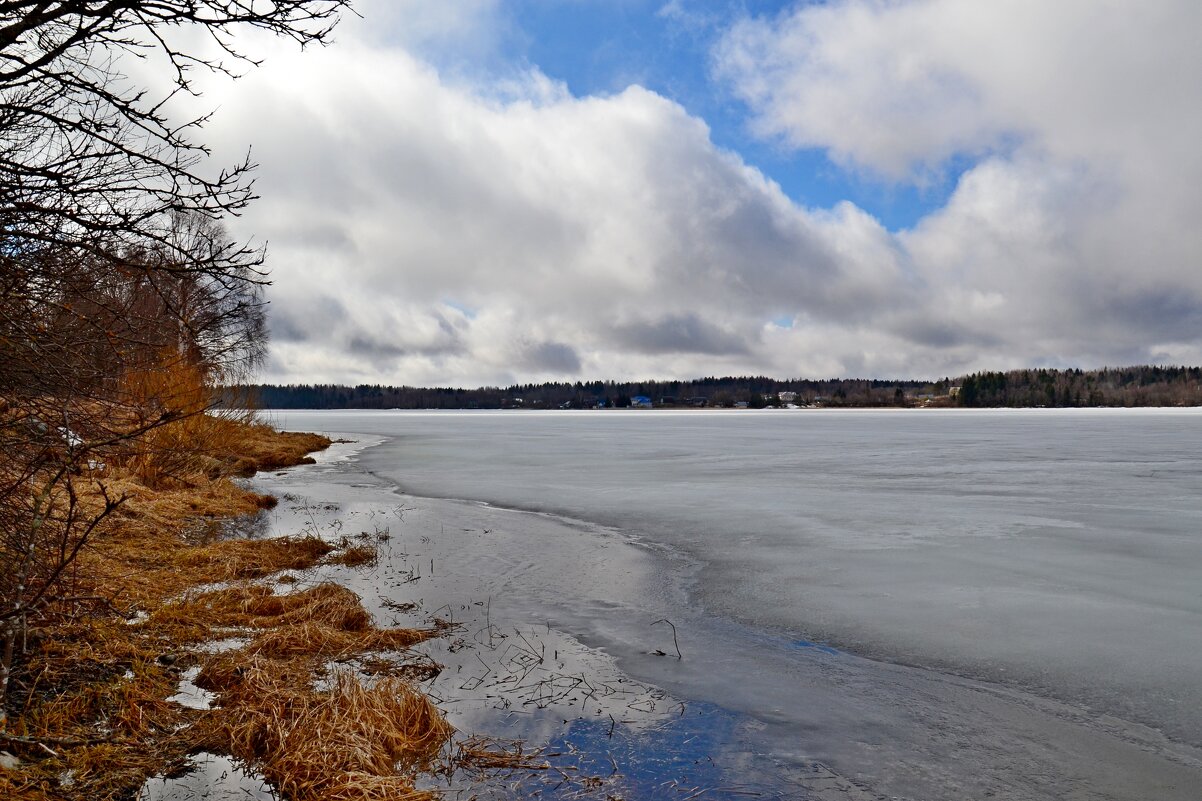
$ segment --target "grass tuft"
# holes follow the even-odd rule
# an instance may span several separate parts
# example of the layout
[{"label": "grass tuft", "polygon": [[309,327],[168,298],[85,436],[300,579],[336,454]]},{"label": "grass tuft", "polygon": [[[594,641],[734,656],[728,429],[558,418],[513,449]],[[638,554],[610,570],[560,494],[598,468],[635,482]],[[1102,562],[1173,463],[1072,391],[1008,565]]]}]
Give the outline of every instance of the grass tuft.
[{"label": "grass tuft", "polygon": [[[375,549],[347,541],[334,545],[314,536],[251,540],[225,539],[218,520],[231,514],[253,514],[273,505],[274,499],[246,490],[222,475],[234,468],[247,471],[302,463],[307,451],[329,443],[312,435],[285,435],[242,421],[200,416],[189,418],[190,429],[165,430],[125,463],[115,459],[93,471],[115,495],[129,498],[72,566],[77,599],[56,603],[30,631],[6,696],[9,722],[0,733],[0,748],[22,759],[19,769],[0,768],[0,798],[16,801],[131,799],[146,778],[175,771],[198,748],[231,754],[260,769],[289,799],[427,799],[433,796],[413,788],[412,772],[429,763],[450,738],[451,727],[412,684],[396,676],[367,680],[345,671],[327,674],[328,661],[387,652],[404,665],[404,649],[442,630],[378,629],[357,595],[343,587],[326,583],[281,594],[258,583],[287,571],[288,578],[323,563],[370,565]],[[202,665],[197,683],[219,692],[220,708],[196,711],[170,702],[185,667]],[[232,631],[249,634],[245,647],[213,656],[192,652],[186,647]],[[176,436],[204,446],[176,459]]]},{"label": "grass tuft", "polygon": [[291,801],[391,798],[416,801],[436,796],[415,790],[411,774],[432,765],[454,731],[428,699],[407,682],[388,678],[369,686],[350,671],[335,671],[326,690],[314,691],[305,677],[276,660],[253,659],[221,695],[221,709],[212,717],[210,733],[213,739],[227,744],[231,754],[257,767]]}]

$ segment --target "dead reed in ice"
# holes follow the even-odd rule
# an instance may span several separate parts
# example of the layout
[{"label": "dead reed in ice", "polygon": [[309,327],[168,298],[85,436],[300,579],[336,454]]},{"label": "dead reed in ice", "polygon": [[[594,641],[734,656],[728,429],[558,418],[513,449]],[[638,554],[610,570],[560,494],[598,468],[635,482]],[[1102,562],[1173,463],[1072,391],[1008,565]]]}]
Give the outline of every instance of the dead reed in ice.
[{"label": "dead reed in ice", "polygon": [[370,543],[350,544],[344,541],[344,546],[337,555],[331,558],[330,563],[354,568],[375,566],[378,562],[379,554],[377,545]]}]

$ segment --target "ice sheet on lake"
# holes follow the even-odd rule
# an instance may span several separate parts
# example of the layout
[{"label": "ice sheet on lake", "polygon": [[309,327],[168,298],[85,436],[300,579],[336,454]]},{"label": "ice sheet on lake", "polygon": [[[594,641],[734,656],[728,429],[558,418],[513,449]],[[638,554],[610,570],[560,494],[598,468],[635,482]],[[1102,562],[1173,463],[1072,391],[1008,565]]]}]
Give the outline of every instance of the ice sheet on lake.
[{"label": "ice sheet on lake", "polygon": [[[997,791],[1009,798],[1195,798],[1202,787],[1198,744],[1202,733],[1202,598],[1197,589],[1202,567],[1202,481],[1197,412],[1074,412],[551,414],[288,413],[290,427],[360,432],[391,439],[359,454],[358,464],[418,495],[397,500],[411,509],[393,528],[413,552],[429,548],[444,596],[465,593],[512,620],[541,621],[614,658],[620,671],[680,698],[711,703],[762,725],[762,749],[805,770],[823,765],[886,794],[955,799]],[[685,660],[654,656],[666,643],[650,622],[666,616],[680,629]],[[363,481],[349,462],[314,480]]]}]

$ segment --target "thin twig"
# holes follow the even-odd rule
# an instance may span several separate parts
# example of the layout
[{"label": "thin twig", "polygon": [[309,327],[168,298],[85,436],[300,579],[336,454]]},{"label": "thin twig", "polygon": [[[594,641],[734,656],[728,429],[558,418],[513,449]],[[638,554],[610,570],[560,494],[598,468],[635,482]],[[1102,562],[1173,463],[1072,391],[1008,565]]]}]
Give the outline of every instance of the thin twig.
[{"label": "thin twig", "polygon": [[677,638],[676,627],[672,622],[665,618],[654,621],[651,625],[655,625],[659,623],[666,623],[671,627],[674,644],[677,652],[677,659],[683,659]]}]

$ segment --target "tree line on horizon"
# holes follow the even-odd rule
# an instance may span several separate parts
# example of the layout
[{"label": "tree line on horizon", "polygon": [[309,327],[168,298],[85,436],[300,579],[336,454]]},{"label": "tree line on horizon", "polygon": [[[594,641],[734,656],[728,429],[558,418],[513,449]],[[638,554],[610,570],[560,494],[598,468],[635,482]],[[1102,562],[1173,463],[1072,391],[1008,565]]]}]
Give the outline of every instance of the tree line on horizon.
[{"label": "tree line on horizon", "polygon": [[731,407],[746,404],[750,409],[791,404],[840,408],[897,408],[928,406],[976,408],[995,407],[1202,406],[1202,367],[1145,366],[1082,370],[1037,369],[979,373],[936,380],[831,379],[825,380],[795,379],[781,380],[764,377],[709,377],[688,381],[576,381],[475,388],[392,386],[377,384],[344,385],[332,384],[245,385],[231,388],[228,403],[239,403],[248,398],[262,409],[439,409],[620,408],[631,406],[634,398],[645,397],[656,407]]},{"label": "tree line on horizon", "polygon": [[555,382],[469,389],[445,387],[424,387],[369,385],[258,385],[238,388],[235,397],[250,397],[263,409],[330,408],[407,409],[610,408],[631,407],[634,398],[645,397],[655,406],[686,407],[693,406],[730,407],[743,403],[755,408],[781,404],[780,394],[785,392],[788,402],[799,404],[828,403],[832,405],[888,407],[898,405],[907,395],[926,394],[932,396],[947,392],[948,382],[869,380],[780,380],[759,376],[755,377],[709,377],[688,381],[628,381]]},{"label": "tree line on horizon", "polygon": [[977,373],[958,379],[957,405],[967,407],[1094,407],[1202,406],[1202,367],[1145,365],[1084,371],[1078,369],[1056,370],[1043,369]]}]

